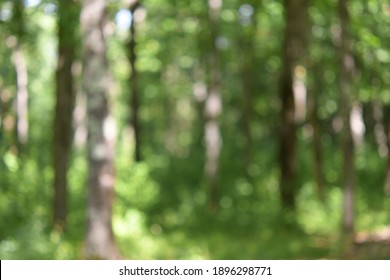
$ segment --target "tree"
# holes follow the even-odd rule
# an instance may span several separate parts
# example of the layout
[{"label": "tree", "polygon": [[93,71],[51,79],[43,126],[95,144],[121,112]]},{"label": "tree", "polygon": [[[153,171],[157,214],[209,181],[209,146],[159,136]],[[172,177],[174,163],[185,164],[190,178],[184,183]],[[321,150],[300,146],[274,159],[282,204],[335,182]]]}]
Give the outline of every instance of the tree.
[{"label": "tree", "polygon": [[205,170],[206,176],[210,190],[209,207],[212,212],[216,211],[218,203],[218,181],[219,159],[222,141],[220,132],[219,119],[222,109],[221,84],[221,75],[219,67],[219,52],[217,44],[219,19],[220,11],[222,7],[222,0],[210,0],[208,3],[208,18],[210,29],[210,35],[209,39],[210,47],[208,54],[208,61],[207,68],[208,76],[207,95],[205,100],[204,109],[205,124],[204,133],[206,148],[206,157]]},{"label": "tree", "polygon": [[280,84],[280,99],[282,104],[281,113],[280,148],[279,152],[280,178],[280,190],[282,207],[288,210],[295,210],[295,199],[297,186],[296,177],[297,162],[296,155],[296,134],[297,126],[296,113],[297,115],[295,100],[296,89],[294,87],[294,83],[297,79],[296,72],[296,68],[302,58],[305,47],[305,30],[307,7],[307,0],[284,0],[284,7],[285,25],[283,51],[283,65]]},{"label": "tree", "polygon": [[56,227],[62,227],[65,225],[67,212],[67,191],[68,187],[67,174],[72,143],[73,130],[72,125],[72,117],[75,101],[75,89],[72,68],[75,58],[76,49],[78,45],[76,31],[78,30],[79,18],[79,5],[75,0],[69,1],[59,1],[58,6],[58,58],[56,76],[56,101],[54,125],[54,222]]},{"label": "tree", "polygon": [[255,86],[256,73],[254,60],[256,59],[255,50],[255,40],[257,20],[256,17],[257,9],[260,3],[257,1],[249,1],[249,3],[241,5],[239,9],[240,13],[240,20],[242,29],[239,33],[239,46],[242,51],[240,70],[243,95],[242,102],[242,109],[241,126],[244,137],[244,156],[243,160],[246,174],[248,177],[250,165],[253,163],[253,134],[251,126],[253,115],[253,109]]},{"label": "tree", "polygon": [[352,94],[351,85],[355,64],[353,56],[351,52],[349,22],[349,15],[347,5],[348,0],[339,0],[338,4],[338,8],[340,24],[339,60],[340,69],[339,80],[340,91],[339,108],[341,117],[343,121],[342,140],[342,152],[343,160],[342,177],[344,190],[343,215],[343,232],[346,242],[350,243],[353,239],[354,229],[354,200],[355,178],[354,155],[354,143],[351,130],[350,119],[352,103]]},{"label": "tree", "polygon": [[129,9],[131,13],[132,17],[132,22],[130,28],[130,37],[128,41],[128,54],[131,70],[129,82],[131,90],[131,100],[130,104],[131,112],[131,124],[133,128],[135,148],[134,158],[136,162],[141,161],[141,140],[139,118],[138,114],[139,108],[139,97],[140,93],[138,89],[138,72],[136,66],[137,57],[136,50],[136,44],[137,46],[136,37],[136,24],[135,13],[140,4],[138,0],[133,0],[129,5]]},{"label": "tree", "polygon": [[19,148],[21,148],[27,144],[28,138],[28,87],[27,89],[28,81],[27,65],[25,55],[23,48],[23,42],[26,34],[24,17],[25,19],[25,5],[23,0],[16,0],[13,5],[13,10],[14,36],[12,41],[11,39],[11,45],[13,49],[13,62],[15,67],[17,88],[16,99],[16,112],[17,120],[16,129]]},{"label": "tree", "polygon": [[390,104],[385,104],[383,110],[383,119],[386,144],[387,152],[387,163],[386,174],[384,182],[384,192],[386,195],[390,195]]},{"label": "tree", "polygon": [[82,2],[81,23],[84,42],[83,63],[83,88],[87,97],[88,136],[87,145],[88,154],[87,205],[87,229],[84,256],[89,259],[109,259],[118,258],[119,254],[115,244],[112,226],[112,211],[114,195],[114,183],[115,179],[114,168],[115,124],[109,110],[109,82],[106,39],[104,33],[107,0],[85,0]]}]

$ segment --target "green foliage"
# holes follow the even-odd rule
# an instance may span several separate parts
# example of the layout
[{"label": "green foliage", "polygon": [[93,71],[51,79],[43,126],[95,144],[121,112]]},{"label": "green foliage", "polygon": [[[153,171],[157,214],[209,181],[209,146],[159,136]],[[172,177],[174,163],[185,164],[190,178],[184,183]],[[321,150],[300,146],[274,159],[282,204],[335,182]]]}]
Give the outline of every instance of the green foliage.
[{"label": "green foliage", "polygon": [[125,164],[119,165],[117,172],[116,195],[118,200],[117,206],[121,212],[134,208],[141,210],[148,208],[154,203],[156,202],[161,191],[157,183],[152,180],[150,174],[150,167],[145,163],[136,163],[132,168],[128,168]]},{"label": "green foliage", "polygon": [[[339,105],[337,36],[338,26],[336,1],[313,1],[309,11],[311,22],[308,57],[304,63],[309,94],[317,96],[325,182],[324,201],[319,199],[315,178],[312,127],[307,121],[298,128],[298,175],[297,212],[289,217],[280,208],[279,187],[278,144],[280,102],[277,95],[279,77],[282,64],[283,8],[282,1],[224,1],[219,22],[217,43],[219,52],[223,113],[219,120],[223,140],[219,166],[218,210],[212,214],[208,208],[210,189],[204,174],[205,156],[203,101],[194,91],[205,86],[209,73],[205,69],[210,43],[206,1],[177,1],[145,0],[146,18],[137,31],[137,68],[139,72],[141,140],[144,162],[133,162],[134,142],[129,120],[130,107],[129,66],[126,54],[127,30],[117,30],[113,18],[120,6],[120,1],[111,1],[107,29],[111,89],[110,101],[118,128],[117,146],[115,152],[116,179],[113,229],[123,257],[133,259],[288,259],[339,258],[337,237],[340,233],[343,198],[341,178],[342,159],[337,124]],[[25,8],[24,50],[27,57],[29,80],[29,142],[26,151],[18,152],[14,128],[7,127],[15,121],[16,78],[12,58],[12,49],[7,44],[16,31],[15,20],[5,15],[12,10],[12,1],[0,1],[0,39],[7,43],[0,46],[0,206],[0,259],[77,259],[81,257],[86,225],[86,182],[88,166],[85,148],[82,143],[73,150],[68,174],[69,186],[67,225],[63,231],[52,230],[52,125],[54,108],[55,68],[57,63],[56,14],[47,9],[47,5],[57,5],[57,1],[46,0],[37,6]],[[390,103],[390,84],[389,17],[389,4],[371,1],[350,1],[352,44],[356,59],[355,100],[368,105],[375,101],[382,105]],[[356,231],[369,231],[390,227],[390,201],[383,190],[387,161],[378,151],[378,140],[373,133],[381,127],[376,123],[368,123],[370,113],[365,112],[366,137],[362,146],[358,147],[355,160],[357,176],[356,203]],[[243,80],[248,75],[252,75],[253,87],[249,125],[252,135],[249,161],[245,155],[247,140],[243,128],[245,121]],[[254,13],[245,20],[239,8],[249,3]],[[286,225],[286,218],[294,221]]]}]

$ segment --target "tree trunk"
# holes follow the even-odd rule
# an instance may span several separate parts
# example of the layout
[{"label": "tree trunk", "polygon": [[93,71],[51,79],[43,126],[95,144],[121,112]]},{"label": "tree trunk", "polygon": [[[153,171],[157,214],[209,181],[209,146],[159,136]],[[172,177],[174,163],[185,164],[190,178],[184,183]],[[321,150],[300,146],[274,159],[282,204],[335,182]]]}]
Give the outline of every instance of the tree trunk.
[{"label": "tree trunk", "polygon": [[138,90],[138,73],[136,67],[137,55],[135,50],[137,45],[136,40],[136,22],[134,14],[140,4],[138,0],[133,0],[129,8],[132,15],[132,22],[130,28],[130,38],[128,42],[129,59],[131,71],[129,82],[131,90],[131,102],[130,106],[131,110],[131,124],[133,128],[135,148],[134,157],[135,161],[138,162],[142,160],[141,153],[141,144],[140,127],[138,114],[139,108],[139,96],[140,94]]},{"label": "tree trunk", "polygon": [[388,156],[388,136],[386,130],[386,125],[390,119],[388,113],[390,109],[388,105],[382,105],[379,100],[374,100],[369,103],[370,105],[368,112],[371,112],[371,117],[366,116],[365,121],[367,128],[372,128],[372,133],[374,137],[375,141],[377,145],[378,155],[383,158],[383,157]]},{"label": "tree trunk", "polygon": [[306,0],[284,0],[285,18],[285,30],[283,50],[283,67],[280,85],[280,97],[282,105],[281,112],[280,150],[279,159],[281,173],[280,178],[280,182],[281,204],[284,209],[290,211],[295,211],[295,199],[297,186],[296,183],[296,131],[297,127],[296,122],[296,113],[294,93],[294,79],[295,81],[294,71],[304,51],[305,42],[304,38],[307,7]]},{"label": "tree trunk", "polygon": [[13,59],[15,66],[17,81],[16,109],[17,117],[17,137],[19,146],[21,147],[26,145],[28,140],[28,88],[27,90],[28,78],[27,67],[24,52],[20,43],[18,43],[14,50]]},{"label": "tree trunk", "polygon": [[253,9],[251,13],[247,14],[244,13],[240,14],[242,29],[240,39],[240,48],[242,53],[241,62],[241,78],[243,95],[242,102],[242,107],[241,126],[244,138],[243,156],[244,155],[243,161],[245,170],[245,174],[249,179],[250,175],[249,173],[250,166],[253,162],[253,135],[251,127],[253,112],[253,99],[255,91],[255,77],[256,73],[254,65],[255,56],[254,39],[256,31],[256,14],[259,3],[256,1],[250,1],[248,5]]},{"label": "tree trunk", "polygon": [[211,212],[215,212],[218,207],[218,181],[219,159],[222,141],[220,132],[219,119],[222,109],[222,103],[220,90],[221,86],[221,82],[219,66],[219,51],[217,45],[218,26],[219,22],[220,11],[222,7],[222,0],[209,0],[208,7],[210,30],[210,40],[211,48],[209,53],[208,72],[208,90],[205,102],[204,112],[205,120],[205,132],[206,158],[205,171],[208,182],[210,192],[209,199],[209,208]]},{"label": "tree trunk", "polygon": [[15,67],[17,91],[16,96],[16,112],[17,120],[16,129],[18,145],[20,150],[26,145],[28,140],[28,75],[26,59],[23,49],[23,42],[25,34],[25,29],[24,12],[25,8],[23,0],[17,0],[14,2],[13,13],[13,18],[15,39],[13,45],[13,62]]},{"label": "tree trunk", "polygon": [[84,257],[88,259],[114,259],[119,257],[114,238],[112,226],[112,213],[114,194],[114,183],[115,177],[114,168],[115,123],[109,112],[108,94],[109,88],[109,81],[106,42],[104,36],[104,28],[107,4],[105,0],[83,0],[81,23],[84,41],[83,74],[83,87],[87,97],[88,135],[87,143],[88,155],[88,163],[87,222],[87,228]]},{"label": "tree trunk", "polygon": [[390,104],[385,104],[383,110],[383,120],[385,135],[386,140],[387,156],[387,165],[385,181],[384,186],[384,192],[386,195],[390,195]]},{"label": "tree trunk", "polygon": [[79,17],[79,5],[73,0],[65,2],[60,0],[58,8],[58,59],[56,75],[56,101],[54,127],[54,223],[56,228],[61,228],[65,225],[67,212],[67,189],[68,187],[67,174],[72,143],[73,132],[72,123],[72,117],[75,100],[75,91],[72,71],[72,67],[75,57],[75,49],[77,45],[76,33]]},{"label": "tree trunk", "polygon": [[347,0],[339,0],[338,6],[341,30],[339,53],[340,51],[340,74],[339,78],[340,86],[340,114],[343,121],[342,142],[343,164],[343,180],[344,192],[343,215],[343,232],[346,242],[350,243],[352,240],[354,232],[354,197],[355,179],[354,156],[354,143],[350,124],[351,104],[352,93],[351,90],[352,75],[354,67],[354,60],[350,50],[349,19],[347,4]]}]

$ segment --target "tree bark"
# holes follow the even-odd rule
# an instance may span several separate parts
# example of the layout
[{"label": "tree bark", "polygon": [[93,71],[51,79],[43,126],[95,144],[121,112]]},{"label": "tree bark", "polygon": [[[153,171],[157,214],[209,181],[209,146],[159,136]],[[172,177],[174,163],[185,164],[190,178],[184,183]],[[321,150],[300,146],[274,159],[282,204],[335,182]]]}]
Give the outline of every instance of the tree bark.
[{"label": "tree bark", "polygon": [[112,225],[112,213],[114,194],[114,183],[115,179],[114,168],[115,123],[109,111],[108,93],[109,89],[109,83],[107,53],[107,48],[104,33],[104,28],[107,4],[106,0],[83,0],[81,23],[84,41],[83,74],[83,87],[87,97],[88,135],[87,141],[88,157],[87,228],[84,257],[88,259],[114,259],[120,257],[114,239]]},{"label": "tree bark", "polygon": [[248,1],[253,10],[251,15],[242,15],[241,24],[243,25],[240,38],[240,48],[242,53],[241,62],[241,78],[243,95],[242,102],[242,107],[241,126],[244,138],[243,156],[243,161],[245,170],[245,174],[248,178],[250,177],[249,173],[250,166],[253,162],[253,135],[251,126],[253,114],[253,104],[255,91],[255,77],[256,73],[254,65],[255,65],[255,56],[254,39],[256,31],[256,24],[257,26],[256,16],[257,8],[260,2],[256,1]]},{"label": "tree bark", "polygon": [[17,111],[17,132],[18,144],[21,146],[25,146],[28,141],[28,91],[27,87],[28,81],[28,77],[27,66],[25,57],[24,52],[20,43],[18,43],[14,50],[13,57],[16,72],[17,82],[16,113]]},{"label": "tree bark", "polygon": [[219,51],[217,45],[218,26],[219,22],[220,11],[222,7],[222,0],[208,0],[208,7],[210,30],[210,40],[211,48],[209,52],[208,75],[208,90],[205,102],[204,112],[205,120],[205,130],[206,158],[205,171],[210,191],[209,198],[209,208],[211,212],[215,212],[218,207],[218,185],[219,160],[222,143],[219,122],[219,117],[222,111],[222,100],[220,90],[221,86],[221,82],[219,64]]},{"label": "tree bark", "polygon": [[387,162],[386,175],[384,185],[384,192],[386,195],[390,195],[390,104],[385,104],[383,110],[383,123],[385,134],[387,153]]},{"label": "tree bark", "polygon": [[354,68],[354,60],[350,48],[349,19],[347,4],[347,0],[339,0],[338,7],[341,31],[340,38],[339,56],[340,62],[340,74],[339,78],[340,88],[340,105],[339,103],[340,113],[343,121],[342,142],[343,164],[343,175],[342,175],[344,191],[343,216],[343,232],[345,239],[348,243],[352,240],[354,232],[354,217],[355,213],[354,208],[355,171],[354,162],[354,144],[350,122],[352,92],[351,91],[352,76]]},{"label": "tree bark", "polygon": [[131,90],[131,100],[130,104],[131,112],[131,124],[133,128],[134,136],[135,147],[134,156],[135,161],[138,162],[142,160],[141,151],[141,126],[140,126],[138,113],[139,109],[139,97],[140,93],[138,89],[138,72],[136,68],[136,63],[137,59],[136,48],[137,43],[136,40],[136,21],[134,15],[136,11],[140,4],[138,0],[133,0],[129,8],[132,15],[132,22],[130,28],[130,38],[128,42],[129,59],[131,71],[129,83]]},{"label": "tree bark", "polygon": [[280,99],[282,104],[281,113],[280,147],[279,156],[280,172],[281,170],[280,181],[280,188],[282,208],[289,211],[295,211],[295,198],[297,189],[296,180],[296,170],[297,166],[296,151],[296,132],[297,128],[296,119],[296,111],[294,97],[294,70],[303,55],[305,44],[304,38],[307,8],[307,4],[306,0],[284,0],[285,22],[285,29],[283,51],[283,67],[280,84]]},{"label": "tree bark", "polygon": [[13,62],[15,67],[17,91],[16,96],[16,114],[17,118],[16,129],[19,150],[27,144],[28,140],[28,76],[27,65],[23,47],[23,42],[25,34],[25,29],[24,12],[25,8],[23,0],[17,0],[14,2],[13,13],[13,17],[15,40],[13,46]]},{"label": "tree bark", "polygon": [[76,33],[79,16],[79,5],[73,0],[65,2],[60,0],[58,8],[58,59],[56,75],[56,101],[54,125],[54,222],[55,228],[61,228],[65,226],[67,213],[67,192],[68,187],[67,174],[69,163],[69,157],[71,152],[73,132],[72,121],[73,112],[75,101],[75,89],[72,68],[75,58],[75,49],[77,45]]}]

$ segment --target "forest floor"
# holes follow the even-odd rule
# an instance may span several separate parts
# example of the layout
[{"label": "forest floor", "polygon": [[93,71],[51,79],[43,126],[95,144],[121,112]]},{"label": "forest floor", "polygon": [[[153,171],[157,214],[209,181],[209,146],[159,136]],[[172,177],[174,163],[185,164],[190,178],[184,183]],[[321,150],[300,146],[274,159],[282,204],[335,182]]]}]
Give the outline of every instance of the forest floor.
[{"label": "forest floor", "polygon": [[[174,231],[165,233],[153,240],[154,253],[147,255],[139,255],[134,250],[135,241],[122,243],[125,258],[158,259],[220,259],[225,260],[229,259],[297,260],[313,260],[324,259],[336,260],[340,259],[359,260],[373,260],[377,259],[386,260],[390,259],[390,229],[386,229],[376,232],[357,232],[353,247],[346,253],[341,250],[339,235],[306,234],[296,229],[271,229],[240,231],[232,229],[228,231],[222,230],[211,230],[207,232]],[[126,256],[126,251],[139,256]]]},{"label": "forest floor", "polygon": [[390,228],[386,228],[379,231],[373,232],[360,232],[356,234],[355,239],[354,248],[353,252],[356,259],[366,259],[364,258],[373,259],[390,259]]}]

